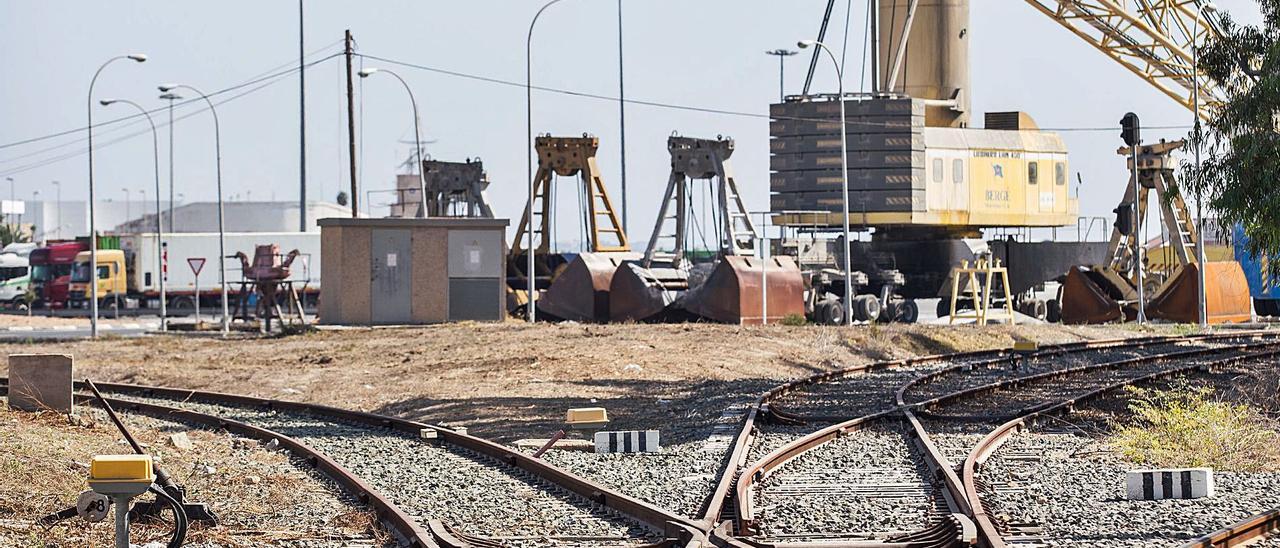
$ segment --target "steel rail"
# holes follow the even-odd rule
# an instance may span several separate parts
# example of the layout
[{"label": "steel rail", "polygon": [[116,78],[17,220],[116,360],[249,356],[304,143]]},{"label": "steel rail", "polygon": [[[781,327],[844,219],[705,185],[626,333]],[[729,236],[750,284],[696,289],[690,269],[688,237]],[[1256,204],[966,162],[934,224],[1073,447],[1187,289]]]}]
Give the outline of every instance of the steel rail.
[{"label": "steel rail", "polygon": [[[334,481],[345,491],[361,503],[370,507],[380,521],[386,524],[395,536],[412,547],[433,548],[438,546],[430,534],[386,496],[356,475],[327,456],[306,444],[284,434],[238,421],[169,406],[103,397],[114,408],[192,424],[198,424],[225,430],[266,443],[273,440],[296,457]],[[82,393],[73,394],[76,403],[91,407],[96,400],[95,395]],[[0,389],[7,397],[8,387],[7,378],[0,378]]]},{"label": "steel rail", "polygon": [[[979,530],[980,545],[989,548],[1004,548],[1008,546],[1003,540],[991,516],[987,513],[977,489],[976,479],[978,466],[985,463],[1013,434],[1033,424],[1036,418],[1063,411],[1069,411],[1078,403],[1095,399],[1113,391],[1129,386],[1148,382],[1192,371],[1280,355],[1280,350],[1265,351],[1225,357],[1206,364],[1202,363],[1176,366],[1146,375],[1109,384],[1089,392],[1044,406],[1004,423],[984,437],[968,455],[962,469],[963,483],[973,512],[972,516]],[[1235,349],[1225,348],[1194,350],[1197,355],[1226,352]],[[1150,357],[1151,360],[1169,359],[1168,355]],[[1185,352],[1175,357],[1192,357]],[[1257,346],[1276,346],[1276,342]]]},{"label": "steel rail", "polygon": [[[657,532],[683,543],[698,543],[703,538],[702,529],[694,522],[645,502],[499,444],[447,428],[411,420],[324,405],[217,392],[118,383],[94,382],[104,392],[150,397],[159,397],[182,401],[194,401],[269,410],[302,413],[364,425],[389,429],[419,438],[434,436],[438,441],[486,456],[513,468],[526,472],[553,485],[634,520]],[[77,381],[75,387],[83,390],[82,383]],[[0,382],[7,382],[6,378],[0,376]]]},{"label": "steel rail", "polygon": [[[874,371],[931,364],[935,362],[965,360],[970,362],[955,368],[994,364],[1020,355],[1005,349],[952,353],[862,364],[812,375],[779,385],[759,397],[744,419],[716,488],[705,504],[699,520],[712,534],[718,545],[764,545],[730,538],[718,527],[725,504],[731,501],[736,509],[737,525],[740,529],[750,525],[754,518],[754,509],[751,503],[751,485],[794,458],[860,426],[893,414],[893,408],[833,425],[777,449],[739,473],[749,448],[751,435],[760,416],[784,424],[801,424],[816,417],[799,415],[777,404],[777,399],[808,386]],[[946,488],[946,497],[956,511],[968,513],[964,491],[959,479],[915,418],[909,411],[903,418],[912,426],[909,432],[925,458],[925,462]],[[1167,343],[1195,338],[1158,336],[1156,337],[1131,337],[1057,344],[1032,353],[1035,358],[1114,347],[1140,347],[1155,343]],[[965,539],[972,526],[966,519],[956,523],[959,539]],[[1244,334],[1232,334],[1237,338]]]},{"label": "steel rail", "polygon": [[941,404],[999,390],[1030,384],[1061,377],[1065,377],[1102,370],[1119,369],[1141,364],[1153,363],[1178,358],[1195,358],[1207,355],[1233,351],[1257,349],[1280,346],[1280,340],[1273,340],[1234,347],[1220,347],[1202,348],[1167,352],[1060,369],[1030,375],[1015,377],[955,391],[911,405],[927,417],[935,419],[983,420],[990,422],[1001,419],[1006,420],[1038,411],[1054,403],[1044,403],[1027,408],[1014,410],[1014,416],[985,415],[981,417],[967,416],[952,416],[931,412],[930,409]]},{"label": "steel rail", "polygon": [[1185,544],[1182,548],[1230,548],[1249,545],[1259,539],[1266,538],[1275,533],[1280,532],[1280,507],[1245,519],[1221,530],[1194,539]]}]

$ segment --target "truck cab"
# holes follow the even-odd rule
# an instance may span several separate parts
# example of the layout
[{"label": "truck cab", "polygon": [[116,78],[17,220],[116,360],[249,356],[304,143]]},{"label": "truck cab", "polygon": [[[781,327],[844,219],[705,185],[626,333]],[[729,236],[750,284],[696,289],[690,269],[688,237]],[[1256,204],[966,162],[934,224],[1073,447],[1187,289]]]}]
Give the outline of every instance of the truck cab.
[{"label": "truck cab", "polygon": [[17,253],[4,252],[0,254],[0,304],[6,304],[17,308],[26,305],[26,296],[30,281],[30,270],[28,258]]},{"label": "truck cab", "polygon": [[[125,254],[123,250],[103,250],[98,250],[96,277],[91,275],[91,267],[92,252],[84,251],[77,253],[70,273],[69,298],[69,308],[88,308],[89,299],[105,300],[126,297],[128,289]],[[96,278],[96,283],[91,283],[92,278]]]},{"label": "truck cab", "polygon": [[68,300],[68,289],[72,267],[77,254],[88,249],[88,242],[64,241],[49,244],[45,247],[33,250],[28,258],[31,268],[31,282],[34,287],[38,303],[49,308],[65,308]]}]

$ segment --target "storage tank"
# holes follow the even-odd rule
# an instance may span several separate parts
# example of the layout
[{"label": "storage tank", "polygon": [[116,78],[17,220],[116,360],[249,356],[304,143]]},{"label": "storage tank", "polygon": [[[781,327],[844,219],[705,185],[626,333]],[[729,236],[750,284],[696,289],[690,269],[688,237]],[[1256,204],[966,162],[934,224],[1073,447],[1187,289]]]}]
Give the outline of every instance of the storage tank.
[{"label": "storage tank", "polygon": [[[932,127],[967,127],[969,123],[969,61],[968,46],[969,0],[916,0],[915,14],[910,13],[913,0],[878,0],[878,21],[880,91],[903,94],[927,101],[926,125]],[[909,39],[903,44],[903,29],[910,22]],[[893,73],[894,62],[901,55],[896,77]]]}]

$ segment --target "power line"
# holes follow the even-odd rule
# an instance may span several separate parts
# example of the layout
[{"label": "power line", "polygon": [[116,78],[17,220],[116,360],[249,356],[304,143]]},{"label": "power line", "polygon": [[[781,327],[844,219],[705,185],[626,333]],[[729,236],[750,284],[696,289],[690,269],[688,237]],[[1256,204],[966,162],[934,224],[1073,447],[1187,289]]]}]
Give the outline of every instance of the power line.
[{"label": "power line", "polygon": [[[299,68],[291,61],[277,67],[292,67],[283,72],[272,72],[275,68],[269,70],[241,83],[209,93],[210,98],[227,93],[273,78],[287,74]],[[41,141],[85,131],[88,126],[81,126],[76,128],[3,144],[0,144],[0,150]],[[95,129],[127,121],[141,122],[145,117],[141,112],[101,122],[94,125]],[[189,104],[203,102],[199,97],[175,103],[175,108],[185,106]],[[147,111],[147,114],[155,114],[168,109],[168,105]],[[340,54],[334,53],[326,57],[315,61],[305,66],[310,66]],[[322,50],[333,46],[325,46]]]},{"label": "power line", "polygon": [[[0,176],[12,175],[64,161],[88,153],[88,148],[84,147],[66,153],[8,169],[0,171]],[[253,93],[284,80],[284,77],[300,70],[295,66],[293,69],[276,74],[271,77],[256,79],[258,85],[249,89],[216,102],[215,105],[222,105]],[[99,150],[107,146],[150,133],[149,129],[126,134],[111,140],[94,145],[94,150]],[[175,122],[198,115],[209,109],[205,107],[188,113],[176,118]],[[304,68],[309,68],[342,54],[334,54],[307,64]],[[158,128],[168,126],[166,121],[156,126]],[[242,88],[242,85],[234,87]]]},{"label": "power line", "polygon": [[[832,122],[830,119],[770,115],[766,113],[739,111],[717,108],[696,106],[628,98],[622,99],[625,103],[658,108],[761,119],[785,120],[819,122]],[[417,64],[373,55],[356,53],[359,56],[396,65],[454,77],[514,87],[524,88],[526,83]],[[531,88],[540,91],[570,96],[613,102],[619,102],[620,98],[601,94],[536,85]],[[1094,132],[1119,131],[1120,125],[1100,127],[1079,127],[1039,128],[1044,131],[1067,132]],[[852,125],[866,127],[892,127],[886,123],[854,121],[846,121],[846,125]],[[1143,126],[1147,129],[1156,130],[1192,129],[1191,125],[1167,125],[1163,126]]]}]

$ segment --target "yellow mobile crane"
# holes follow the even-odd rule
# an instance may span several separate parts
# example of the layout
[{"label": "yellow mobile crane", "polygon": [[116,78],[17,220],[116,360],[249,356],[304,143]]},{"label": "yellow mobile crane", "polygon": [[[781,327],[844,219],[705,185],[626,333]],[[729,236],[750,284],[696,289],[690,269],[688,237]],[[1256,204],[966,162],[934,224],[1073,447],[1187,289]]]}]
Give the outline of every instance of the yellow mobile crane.
[{"label": "yellow mobile crane", "polygon": [[[831,228],[842,222],[839,182],[838,140],[830,137],[846,131],[849,144],[849,215],[855,227],[876,229],[869,243],[860,244],[874,254],[892,257],[908,282],[899,291],[905,300],[936,295],[952,264],[971,257],[982,228],[1063,226],[1078,219],[1078,201],[1066,192],[1067,150],[1058,135],[1040,130],[1026,113],[986,113],[983,129],[971,127],[968,45],[969,0],[876,0],[873,20],[873,94],[813,95],[809,93],[817,51],[803,93],[772,107],[772,202],[775,224]],[[1193,45],[1220,31],[1193,0],[1025,0],[1029,4],[1202,118],[1224,100],[1219,87],[1196,72]],[[1021,263],[1060,275],[1068,266],[1102,261],[1099,248],[1051,246],[1023,254]],[[818,37],[822,41],[834,2],[830,1]],[[840,122],[836,101],[845,101],[849,115]],[[1039,280],[1014,280],[1014,293]],[[1181,253],[1185,266],[1195,262],[1194,254]]]}]

